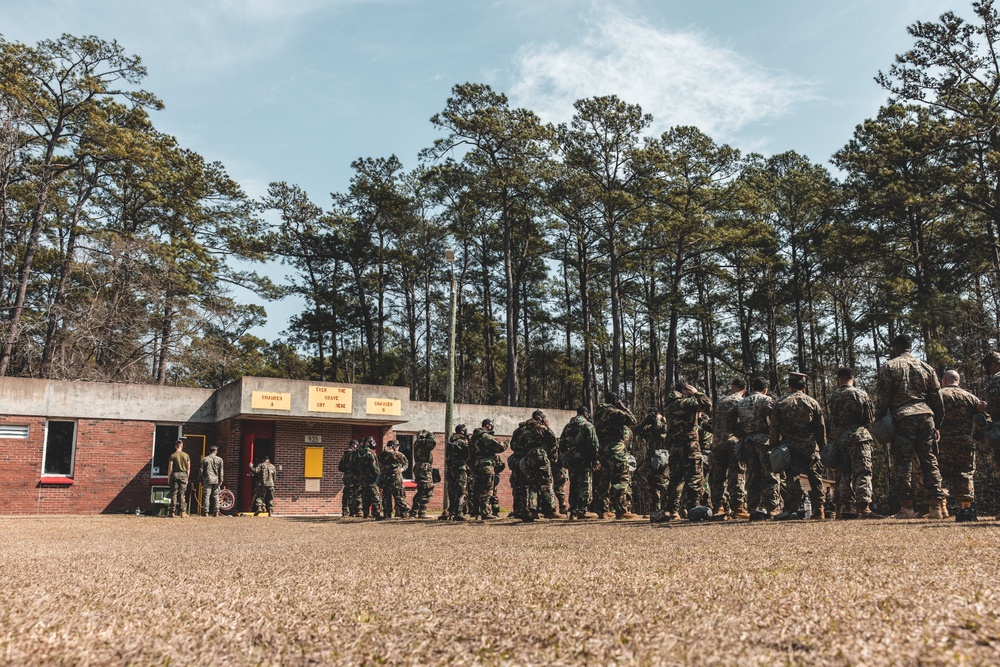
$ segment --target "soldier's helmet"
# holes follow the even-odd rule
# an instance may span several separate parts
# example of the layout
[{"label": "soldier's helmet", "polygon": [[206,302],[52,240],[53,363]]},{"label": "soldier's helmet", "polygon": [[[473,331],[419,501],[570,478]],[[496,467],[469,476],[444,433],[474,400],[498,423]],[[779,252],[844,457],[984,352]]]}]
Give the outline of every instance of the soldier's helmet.
[{"label": "soldier's helmet", "polygon": [[486,417],[481,423],[481,427],[487,430],[492,431],[494,427],[492,419]]},{"label": "soldier's helmet", "polygon": [[467,434],[467,426],[464,424],[458,424],[455,428],[455,432],[458,433]]},{"label": "soldier's helmet", "polygon": [[540,409],[536,409],[532,414],[532,419],[543,420],[546,418],[545,412]]},{"label": "soldier's helmet", "polygon": [[360,442],[356,439],[352,439],[349,444],[349,448],[355,449],[355,448],[359,447]]}]

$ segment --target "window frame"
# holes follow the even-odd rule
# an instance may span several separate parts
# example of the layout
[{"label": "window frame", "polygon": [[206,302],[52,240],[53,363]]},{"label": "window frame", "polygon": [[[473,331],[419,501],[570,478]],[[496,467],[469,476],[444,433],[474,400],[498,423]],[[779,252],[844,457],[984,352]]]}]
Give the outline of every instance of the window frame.
[{"label": "window frame", "polygon": [[177,422],[154,422],[150,455],[150,475],[151,479],[158,478],[167,478],[167,473],[165,468],[162,472],[156,472],[154,466],[155,462],[157,438],[156,433],[158,427],[177,427],[177,436],[170,445],[170,451],[168,455],[168,463],[169,461],[169,454],[173,454],[173,445],[176,439],[184,439],[183,430],[184,424]]},{"label": "window frame", "polygon": [[[73,479],[75,474],[75,459],[78,442],[78,420],[72,419],[46,419],[45,424],[45,430],[41,466],[41,478],[44,480],[48,478],[61,479]],[[49,427],[51,422],[64,423],[71,423],[73,426],[73,431],[70,458],[69,473],[49,473],[45,471],[47,458],[49,450],[49,435],[50,431]]]},{"label": "window frame", "polygon": [[398,441],[404,437],[409,439],[409,445],[405,454],[408,460],[408,467],[401,472],[402,478],[404,482],[415,482],[415,478],[413,474],[413,468],[414,464],[413,457],[413,447],[415,443],[417,434],[415,433],[404,433],[396,432],[395,437]]}]

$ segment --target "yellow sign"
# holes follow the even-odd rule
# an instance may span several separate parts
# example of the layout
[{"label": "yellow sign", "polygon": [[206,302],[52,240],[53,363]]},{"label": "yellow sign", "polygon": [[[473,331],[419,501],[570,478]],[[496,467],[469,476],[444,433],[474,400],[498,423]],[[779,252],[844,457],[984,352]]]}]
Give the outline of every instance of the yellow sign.
[{"label": "yellow sign", "polygon": [[309,386],[308,411],[313,412],[321,412],[350,414],[352,410],[352,388],[340,387]]},{"label": "yellow sign", "polygon": [[401,416],[401,400],[397,399],[375,398],[367,398],[366,414],[371,415],[384,415]]},{"label": "yellow sign", "polygon": [[285,393],[261,391],[252,391],[251,409],[276,410],[291,411],[291,393]]},{"label": "yellow sign", "polygon": [[305,447],[304,477],[308,479],[315,479],[322,478],[323,474],[323,447]]}]

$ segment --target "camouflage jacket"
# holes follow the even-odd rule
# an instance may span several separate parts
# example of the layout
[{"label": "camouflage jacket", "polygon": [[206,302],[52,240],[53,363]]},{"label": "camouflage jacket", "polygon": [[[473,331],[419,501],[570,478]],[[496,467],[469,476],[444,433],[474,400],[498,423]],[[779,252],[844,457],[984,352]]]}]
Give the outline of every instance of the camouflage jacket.
[{"label": "camouflage jacket", "polygon": [[216,485],[224,483],[224,468],[223,459],[219,456],[211,454],[202,459],[200,480],[202,484]]},{"label": "camouflage jacket", "polygon": [[535,419],[530,419],[519,424],[512,439],[511,446],[512,450],[523,454],[541,447],[546,453],[552,463],[558,460],[558,441],[553,431],[544,423]]},{"label": "camouflage jacket", "polygon": [[445,453],[446,466],[450,468],[461,468],[468,465],[470,452],[469,445],[469,439],[465,434],[457,433],[453,433],[449,438],[446,444]]},{"label": "camouflage jacket", "polygon": [[699,443],[703,449],[713,449],[714,437],[712,427],[712,418],[704,413],[699,413],[697,431]]},{"label": "camouflage jacket", "polygon": [[752,392],[740,401],[737,412],[737,423],[733,431],[743,437],[769,434],[769,423],[774,411],[775,401],[772,396],[759,392]]},{"label": "camouflage jacket", "polygon": [[418,433],[414,443],[413,452],[414,463],[433,463],[433,450],[436,446],[437,442],[435,436],[428,431],[423,430]]},{"label": "camouflage jacket", "polygon": [[879,369],[876,394],[875,419],[879,419],[889,412],[894,419],[910,416],[926,414],[934,416],[935,426],[940,425],[944,412],[937,375],[929,365],[906,352],[889,360]]},{"label": "camouflage jacket", "polygon": [[1000,372],[987,378],[985,393],[985,401],[987,404],[987,411],[994,421],[1000,421]]},{"label": "camouflage jacket", "polygon": [[361,446],[356,450],[355,457],[355,469],[359,479],[367,483],[374,482],[377,477],[380,473],[380,469],[375,451],[366,446]]},{"label": "camouflage jacket", "polygon": [[973,433],[973,417],[978,411],[980,400],[973,394],[957,386],[941,387],[940,392],[944,408],[944,417],[940,424],[941,444],[971,444]]},{"label": "camouflage jacket", "polygon": [[345,450],[338,464],[338,470],[343,473],[345,476],[354,474],[356,470],[355,456],[356,448],[349,448]]},{"label": "camouflage jacket", "polygon": [[840,386],[831,393],[826,403],[830,437],[839,444],[858,444],[872,441],[872,437],[866,427],[874,421],[874,405],[867,393],[862,389],[851,386]]},{"label": "camouflage jacket", "polygon": [[728,395],[719,400],[715,407],[714,415],[712,419],[713,429],[713,448],[721,450],[726,449],[733,449],[739,436],[735,433],[738,426],[738,414],[739,404],[743,397],[742,393],[736,392]]},{"label": "camouflage jacket", "polygon": [[559,442],[559,448],[562,455],[572,452],[572,457],[582,465],[588,465],[596,459],[600,445],[594,425],[587,419],[581,415],[575,415],[566,425],[561,434]]},{"label": "camouflage jacket", "polygon": [[635,416],[628,408],[624,408],[618,405],[600,404],[595,413],[595,427],[599,442],[599,451],[601,456],[607,458],[611,456],[622,457],[627,456],[627,448],[632,436],[631,428],[636,426],[637,422]]},{"label": "camouflage jacket", "polygon": [[667,436],[667,423],[664,417],[650,414],[637,427],[636,432],[645,442],[648,449],[653,450],[663,448],[665,440]]},{"label": "camouflage jacket", "polygon": [[826,434],[824,420],[819,403],[803,391],[793,391],[781,398],[775,405],[771,420],[770,437],[772,447],[781,444],[804,446],[812,445],[822,447],[826,444]]},{"label": "camouflage jacket", "polygon": [[385,448],[382,452],[377,455],[380,472],[383,476],[394,476],[401,473],[408,466],[408,461],[405,455],[398,451]]},{"label": "camouflage jacket", "polygon": [[712,407],[711,401],[708,396],[700,392],[695,393],[689,397],[684,397],[679,391],[672,391],[667,398],[668,402],[664,414],[667,424],[667,437],[666,442],[669,447],[680,447],[698,442],[699,413],[710,411]]},{"label": "camouflage jacket", "polygon": [[496,461],[500,458],[497,456],[507,450],[506,444],[497,440],[494,436],[493,432],[478,426],[474,431],[470,441],[470,449],[473,455],[472,460],[491,460]]},{"label": "camouflage jacket", "polygon": [[254,481],[257,485],[265,487],[275,487],[276,468],[271,462],[263,461],[253,468]]}]

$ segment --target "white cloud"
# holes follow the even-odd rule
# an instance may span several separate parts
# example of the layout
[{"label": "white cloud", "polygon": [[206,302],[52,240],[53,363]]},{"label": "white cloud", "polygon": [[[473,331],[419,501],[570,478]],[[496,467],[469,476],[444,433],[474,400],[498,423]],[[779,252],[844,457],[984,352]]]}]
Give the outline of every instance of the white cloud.
[{"label": "white cloud", "polygon": [[513,102],[537,112],[545,121],[564,122],[572,118],[574,101],[591,96],[613,94],[630,103],[637,103],[654,117],[653,131],[659,133],[674,125],[695,125],[711,136],[726,139],[751,123],[784,115],[796,103],[813,98],[810,84],[760,66],[745,57],[718,44],[705,35],[694,31],[671,32],[651,27],[612,8],[598,9],[590,31],[580,44],[534,44],[523,47],[516,56],[514,82],[509,91]]}]

